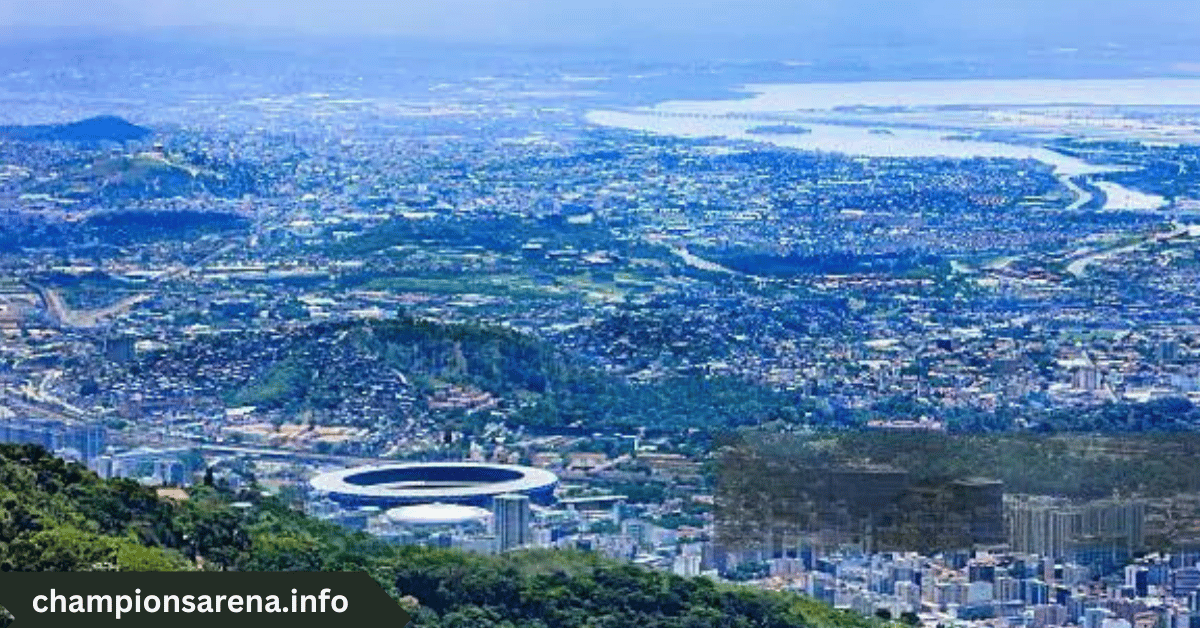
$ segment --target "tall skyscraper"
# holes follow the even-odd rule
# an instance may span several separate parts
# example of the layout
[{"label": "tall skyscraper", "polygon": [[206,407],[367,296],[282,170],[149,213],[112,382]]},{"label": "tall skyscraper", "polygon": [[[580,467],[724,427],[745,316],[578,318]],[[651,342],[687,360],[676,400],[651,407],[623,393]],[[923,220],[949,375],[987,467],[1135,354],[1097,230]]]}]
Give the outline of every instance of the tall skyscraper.
[{"label": "tall skyscraper", "polygon": [[532,515],[528,496],[517,494],[503,494],[495,497],[493,501],[493,519],[498,551],[502,552],[529,545],[532,541]]},{"label": "tall skyscraper", "polygon": [[26,418],[20,419],[13,419],[0,420],[0,443],[37,444],[52,452],[72,452],[72,458],[76,455],[85,463],[89,463],[103,452],[106,446],[106,429],[98,424]]},{"label": "tall skyscraper", "polygon": [[1072,561],[1078,564],[1115,569],[1145,545],[1144,523],[1146,508],[1145,503],[1135,500],[1101,500],[1086,502],[1073,502],[1069,500],[1037,496],[1014,496],[1006,502],[1007,529],[1012,550]]}]

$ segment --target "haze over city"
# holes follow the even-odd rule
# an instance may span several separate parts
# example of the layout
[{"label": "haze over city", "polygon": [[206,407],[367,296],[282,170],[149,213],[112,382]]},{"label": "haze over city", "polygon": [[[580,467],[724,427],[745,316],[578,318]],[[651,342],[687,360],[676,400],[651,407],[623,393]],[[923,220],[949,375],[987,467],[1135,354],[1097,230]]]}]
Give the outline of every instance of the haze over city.
[{"label": "haze over city", "polygon": [[422,628],[778,626],[792,628],[1200,628],[1200,19],[1193,0],[1030,1],[700,0],[258,1],[10,0],[0,5],[0,571],[367,571]]},{"label": "haze over city", "polygon": [[684,3],[665,0],[448,0],[438,3],[370,0],[259,0],[255,2],[168,0],[12,0],[0,8],[0,25],[11,27],[54,27],[81,30],[136,32],[164,28],[195,28],[266,34],[396,35],[437,41],[534,45],[599,45],[642,49],[658,45],[683,47],[687,53],[754,54],[771,51],[821,52],[830,47],[921,47],[951,50],[1091,47],[1150,48],[1194,40],[1200,21],[1190,0],[1008,0],[1001,2],[963,2],[954,0],[697,0]]}]

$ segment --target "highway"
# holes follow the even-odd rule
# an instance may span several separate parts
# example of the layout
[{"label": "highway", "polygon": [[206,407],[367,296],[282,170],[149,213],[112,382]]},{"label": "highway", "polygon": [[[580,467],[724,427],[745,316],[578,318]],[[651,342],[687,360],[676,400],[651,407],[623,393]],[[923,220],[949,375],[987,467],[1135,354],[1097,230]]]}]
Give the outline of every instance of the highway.
[{"label": "highway", "polygon": [[[27,280],[26,285],[38,294],[44,306],[59,327],[73,329],[93,329],[100,326],[103,322],[127,313],[140,304],[152,298],[153,294],[150,290],[131,295],[103,308],[91,310],[74,310],[67,304],[58,291]],[[186,277],[220,257],[237,249],[239,244],[228,243],[194,264],[169,270],[154,279],[156,284],[172,279]]]}]

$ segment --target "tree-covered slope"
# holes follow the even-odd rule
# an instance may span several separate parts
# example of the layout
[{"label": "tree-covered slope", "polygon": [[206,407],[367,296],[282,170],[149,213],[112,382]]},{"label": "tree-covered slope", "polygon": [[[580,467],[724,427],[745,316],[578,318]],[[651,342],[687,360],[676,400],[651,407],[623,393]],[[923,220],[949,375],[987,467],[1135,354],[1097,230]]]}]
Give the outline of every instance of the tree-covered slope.
[{"label": "tree-covered slope", "polygon": [[178,549],[183,547],[179,518],[168,503],[159,500],[154,492],[128,480],[103,481],[82,466],[67,463],[34,446],[0,445],[0,571],[51,571],[116,569],[133,570],[183,569],[190,564]]},{"label": "tree-covered slope", "polygon": [[803,597],[719,584],[705,578],[683,578],[574,552],[534,551],[482,557],[448,550],[392,546],[361,533],[352,533],[307,517],[254,490],[236,494],[211,486],[194,487],[185,502],[159,500],[154,491],[125,480],[102,480],[78,465],[66,463],[33,446],[0,445],[0,568],[10,571],[51,570],[248,570],[367,571],[414,614],[414,626],[487,628],[491,626],[557,628],[636,626],[649,627],[767,627],[868,628],[874,621],[840,612]]},{"label": "tree-covered slope", "polygon": [[131,366],[130,377],[152,377],[221,397],[227,405],[248,405],[294,413],[346,410],[346,404],[370,398],[372,409],[397,416],[414,411],[388,392],[402,386],[415,398],[428,399],[434,389],[449,384],[472,387],[494,395],[512,423],[545,430],[632,430],[645,427],[652,432],[675,432],[687,429],[719,430],[780,420],[794,420],[807,404],[797,395],[737,379],[702,375],[672,376],[647,384],[635,384],[551,343],[509,328],[468,323],[447,323],[404,315],[389,320],[315,323],[301,327],[205,337],[183,347],[148,356]]}]

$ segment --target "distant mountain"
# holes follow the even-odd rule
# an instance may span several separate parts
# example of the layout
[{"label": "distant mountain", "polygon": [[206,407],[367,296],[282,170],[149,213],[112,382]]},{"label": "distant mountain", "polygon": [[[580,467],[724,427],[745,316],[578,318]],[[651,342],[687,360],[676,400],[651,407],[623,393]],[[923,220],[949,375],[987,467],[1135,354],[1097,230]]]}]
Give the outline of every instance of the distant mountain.
[{"label": "distant mountain", "polygon": [[0,138],[25,141],[56,141],[88,143],[105,141],[122,142],[143,139],[153,133],[150,129],[133,124],[118,116],[104,115],[64,124],[13,126],[0,126]]}]

